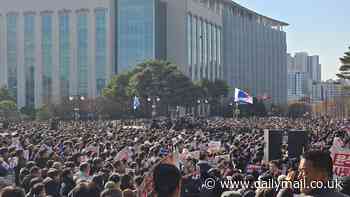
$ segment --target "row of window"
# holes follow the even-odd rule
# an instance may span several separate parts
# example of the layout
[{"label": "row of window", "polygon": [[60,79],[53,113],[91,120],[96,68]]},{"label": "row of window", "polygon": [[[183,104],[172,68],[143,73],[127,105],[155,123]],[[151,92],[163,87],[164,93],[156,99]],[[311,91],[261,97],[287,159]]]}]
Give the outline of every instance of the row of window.
[{"label": "row of window", "polygon": [[[35,47],[41,47],[41,57],[43,78],[42,82],[44,102],[51,102],[52,94],[52,76],[57,73],[53,73],[53,55],[54,39],[54,34],[53,30],[54,26],[53,17],[53,13],[45,13],[41,14],[41,27],[39,31],[41,32],[41,46],[36,45],[36,28],[35,13],[24,15],[23,33],[24,37],[24,49],[23,53],[24,63],[23,61],[25,76],[25,89],[26,101],[25,105],[30,106],[34,105],[34,83],[36,67],[36,60]],[[69,80],[70,78],[70,66],[72,62],[71,51],[72,44],[70,39],[71,35],[70,23],[71,15],[67,12],[63,12],[58,17],[58,51],[60,90],[60,96],[69,96],[70,92]],[[77,12],[77,38],[76,42],[77,48],[77,54],[78,76],[76,76],[78,80],[78,90],[77,94],[84,95],[88,95],[88,55],[89,43],[88,36],[90,29],[88,23],[88,12]],[[107,50],[107,9],[99,9],[95,11],[96,31],[95,37],[96,47],[95,53],[96,65],[96,88],[99,94],[106,84]],[[7,39],[6,43],[7,47],[7,53],[8,85],[12,95],[17,98],[17,84],[19,79],[17,79],[18,66],[18,36],[19,14],[7,14],[6,19]]]},{"label": "row of window", "polygon": [[190,69],[189,71],[191,75],[193,80],[199,80],[205,78],[212,80],[222,77],[222,67],[221,63],[222,53],[222,31],[221,27],[211,23],[199,17],[188,14],[187,19],[187,31],[188,65],[190,65]]}]

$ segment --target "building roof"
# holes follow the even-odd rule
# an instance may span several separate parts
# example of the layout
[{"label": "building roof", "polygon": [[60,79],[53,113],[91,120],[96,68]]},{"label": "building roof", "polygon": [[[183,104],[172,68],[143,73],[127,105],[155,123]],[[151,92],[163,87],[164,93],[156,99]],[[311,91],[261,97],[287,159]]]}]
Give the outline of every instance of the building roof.
[{"label": "building roof", "polygon": [[245,7],[237,3],[232,0],[223,0],[223,2],[232,4],[232,5],[241,9],[247,12],[256,16],[259,16],[266,19],[267,20],[277,24],[277,25],[284,26],[289,26],[289,24],[285,22],[271,18],[267,16],[265,16],[256,12]]}]

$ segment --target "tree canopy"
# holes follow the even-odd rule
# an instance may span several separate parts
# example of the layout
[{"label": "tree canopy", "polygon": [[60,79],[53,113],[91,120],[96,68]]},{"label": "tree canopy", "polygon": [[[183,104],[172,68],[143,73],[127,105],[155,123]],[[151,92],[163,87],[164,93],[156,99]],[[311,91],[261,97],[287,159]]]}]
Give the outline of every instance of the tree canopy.
[{"label": "tree canopy", "polygon": [[[113,103],[120,106],[118,109],[126,113],[131,111],[132,99],[135,96],[139,97],[141,105],[144,111],[150,108],[150,103],[147,103],[147,98],[160,98],[160,103],[157,104],[163,111],[167,111],[171,108],[175,108],[177,106],[190,107],[195,105],[197,99],[204,99],[204,98],[212,100],[218,99],[222,96],[227,95],[229,88],[225,81],[217,80],[213,82],[206,80],[204,80],[194,83],[185,75],[181,71],[178,65],[164,61],[151,60],[138,65],[131,71],[119,74],[115,76],[103,91],[104,102],[100,104],[109,103]],[[101,108],[108,109],[102,106],[101,105]]]},{"label": "tree canopy", "polygon": [[350,79],[350,48],[349,46],[349,51],[344,53],[346,54],[341,58],[340,59],[340,60],[342,64],[340,68],[339,69],[340,72],[336,75],[340,78],[343,79]]}]

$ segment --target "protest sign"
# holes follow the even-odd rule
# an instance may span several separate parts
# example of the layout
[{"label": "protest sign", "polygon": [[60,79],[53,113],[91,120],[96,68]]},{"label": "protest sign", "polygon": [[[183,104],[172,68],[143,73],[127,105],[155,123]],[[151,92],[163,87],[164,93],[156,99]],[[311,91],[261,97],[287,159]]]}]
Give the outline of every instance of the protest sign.
[{"label": "protest sign", "polygon": [[347,149],[343,148],[343,143],[340,138],[336,138],[338,137],[334,138],[333,145],[330,150],[333,161],[333,171],[335,178],[341,177],[350,176],[350,149]]},{"label": "protest sign", "polygon": [[211,153],[220,151],[221,146],[221,142],[219,141],[210,141],[208,145],[208,152],[212,152]]}]

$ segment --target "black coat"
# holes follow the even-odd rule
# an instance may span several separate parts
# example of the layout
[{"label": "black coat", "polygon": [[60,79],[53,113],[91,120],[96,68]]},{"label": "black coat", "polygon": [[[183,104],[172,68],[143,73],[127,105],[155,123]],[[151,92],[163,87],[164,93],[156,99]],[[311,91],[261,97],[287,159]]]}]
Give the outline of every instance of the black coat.
[{"label": "black coat", "polygon": [[68,178],[64,177],[66,178],[63,178],[63,180],[60,191],[61,196],[66,197],[67,197],[70,191],[75,187],[75,183],[73,179]]}]

